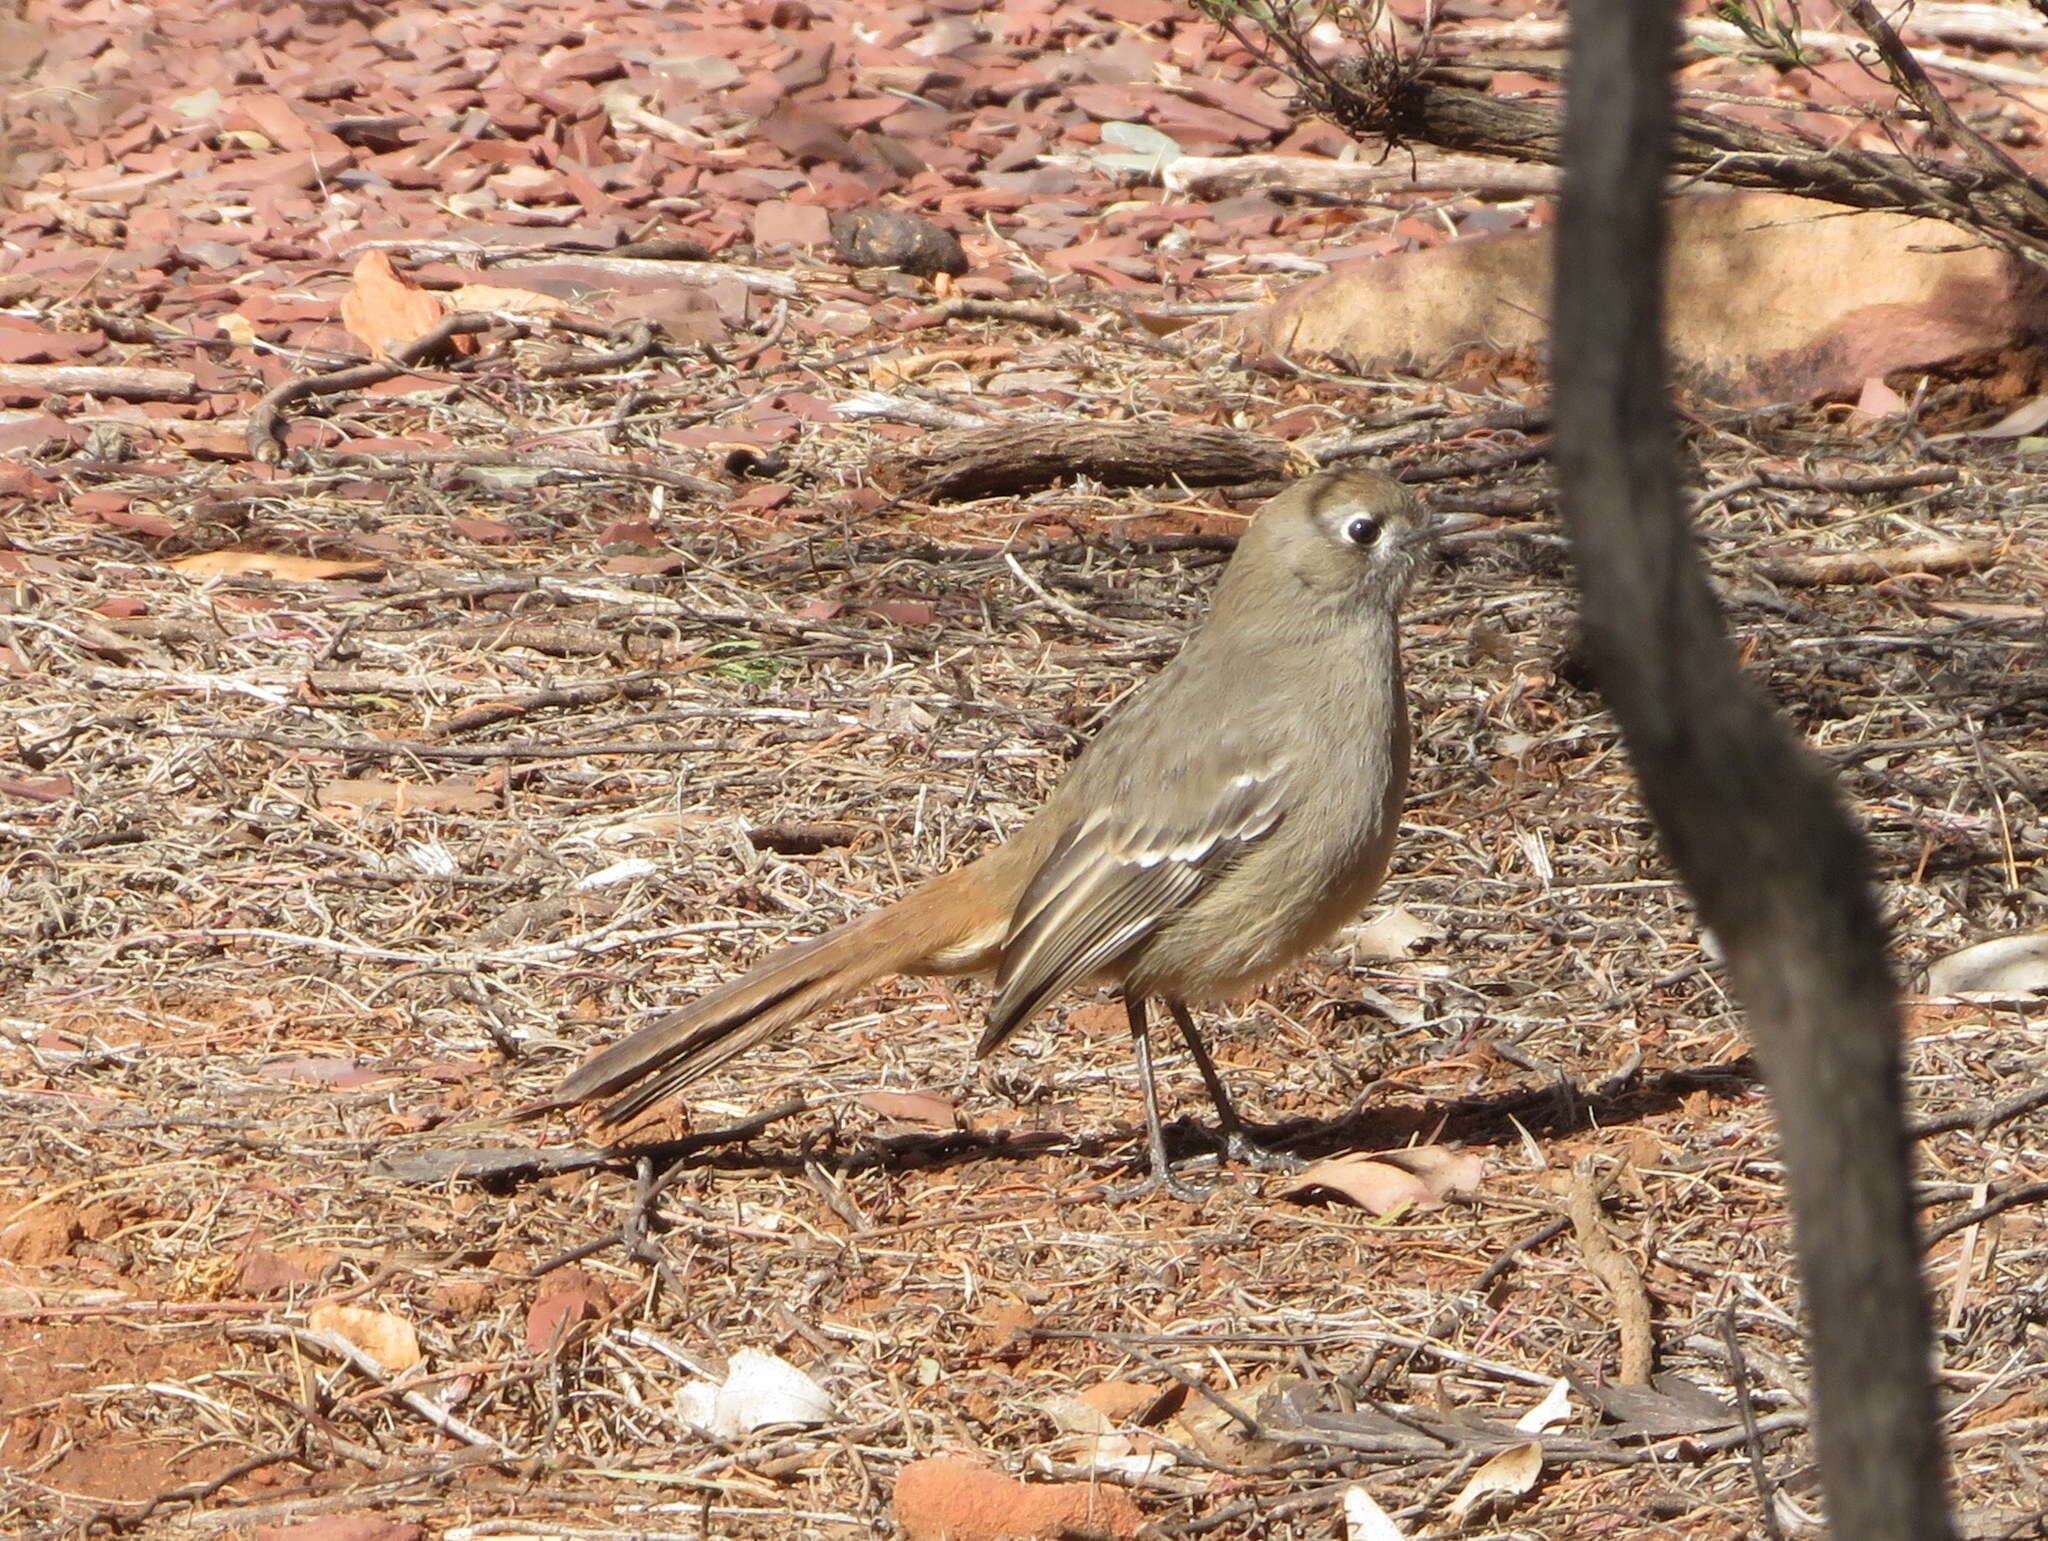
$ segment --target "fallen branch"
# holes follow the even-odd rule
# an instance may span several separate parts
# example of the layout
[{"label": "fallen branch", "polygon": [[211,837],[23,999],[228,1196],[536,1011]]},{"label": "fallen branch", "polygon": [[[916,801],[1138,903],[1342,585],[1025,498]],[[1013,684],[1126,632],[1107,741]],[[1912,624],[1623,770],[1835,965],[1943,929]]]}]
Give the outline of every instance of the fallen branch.
[{"label": "fallen branch", "polygon": [[1926,1245],[1931,1247],[1948,1237],[2015,1207],[2048,1200],[2048,1181],[2032,1181],[2018,1184],[1959,1214],[1929,1229],[1926,1235]]},{"label": "fallen branch", "polygon": [[1227,486],[1286,475],[1294,467],[1291,449],[1283,440],[1226,429],[1155,422],[1100,423],[1076,420],[1038,419],[937,433],[892,454],[875,466],[875,480],[882,486],[923,497],[961,499],[1018,494],[1040,490],[1067,478],[1086,477],[1107,486],[1128,487],[1180,483],[1190,486]]},{"label": "fallen branch", "polygon": [[539,451],[529,447],[456,447],[380,450],[373,454],[355,455],[343,449],[334,454],[336,464],[365,463],[382,467],[402,465],[474,467],[520,467],[528,470],[603,476],[652,483],[703,498],[728,499],[733,490],[720,483],[619,456],[564,450]]},{"label": "fallen branch", "polygon": [[1759,560],[1757,571],[1777,582],[1798,586],[1878,582],[1912,573],[1936,574],[1972,570],[1991,564],[2000,548],[1990,541],[1939,541],[1908,547],[1884,548],[1869,551],[1820,553],[1808,555],[1768,557]]},{"label": "fallen branch", "polygon": [[288,1341],[302,1347],[315,1348],[341,1361],[388,1391],[413,1412],[448,1436],[504,1460],[518,1459],[520,1454],[494,1437],[475,1428],[418,1392],[399,1387],[397,1378],[369,1354],[335,1332],[271,1324],[252,1324],[228,1330],[230,1336],[261,1337]]},{"label": "fallen branch", "polygon": [[1555,169],[1473,156],[1400,153],[1377,159],[1343,162],[1305,156],[1271,154],[1222,157],[1182,156],[1166,164],[1159,180],[1176,197],[1212,201],[1254,192],[1277,191],[1351,199],[1398,191],[1456,191],[1497,198],[1516,198],[1554,194],[1559,179]]},{"label": "fallen branch", "polygon": [[456,336],[488,331],[499,324],[496,318],[482,314],[458,313],[449,316],[432,330],[392,351],[389,359],[289,381],[264,394],[250,414],[245,438],[253,459],[273,465],[281,458],[280,428],[285,409],[300,400],[363,389],[409,372],[410,366],[442,351]]},{"label": "fallen branch", "polygon": [[1599,1205],[1602,1186],[1583,1160],[1572,1172],[1567,1190],[1568,1215],[1588,1272],[1598,1279],[1614,1303],[1619,1341],[1617,1380],[1622,1384],[1648,1385],[1653,1371],[1653,1342],[1649,1301],[1640,1271],[1607,1233]]},{"label": "fallen branch", "polygon": [[198,393],[197,378],[189,372],[162,368],[107,366],[12,364],[0,366],[0,391],[56,396],[73,395],[96,395],[130,400],[183,402],[195,399]]}]

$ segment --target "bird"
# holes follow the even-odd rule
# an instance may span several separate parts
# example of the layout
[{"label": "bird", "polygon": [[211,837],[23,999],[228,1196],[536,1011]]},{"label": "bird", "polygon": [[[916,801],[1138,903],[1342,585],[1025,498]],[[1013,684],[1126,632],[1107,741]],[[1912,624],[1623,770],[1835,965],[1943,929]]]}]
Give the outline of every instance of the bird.
[{"label": "bird", "polygon": [[1386,875],[1405,795],[1411,743],[1399,648],[1399,605],[1427,556],[1436,525],[1414,493],[1388,475],[1362,468],[1331,468],[1295,481],[1256,511],[1214,589],[1208,616],[1165,667],[1119,704],[1034,815],[1001,844],[827,934],[778,950],[754,968],[594,1054],[566,1077],[544,1109],[610,1098],[595,1117],[599,1127],[621,1125],[736,1056],[891,976],[993,973],[993,995],[976,1054],[988,1055],[1052,999],[1077,986],[1107,983],[1121,990],[1143,1096],[1150,1178],[1138,1187],[1199,1195],[1172,1172],[1160,1117],[1148,1029],[1148,1001],[1162,1001],[1190,1050],[1217,1113],[1225,1156],[1248,1161],[1260,1154],[1200,1039],[1189,1008],[1237,999],[1326,941],[1366,905]]}]

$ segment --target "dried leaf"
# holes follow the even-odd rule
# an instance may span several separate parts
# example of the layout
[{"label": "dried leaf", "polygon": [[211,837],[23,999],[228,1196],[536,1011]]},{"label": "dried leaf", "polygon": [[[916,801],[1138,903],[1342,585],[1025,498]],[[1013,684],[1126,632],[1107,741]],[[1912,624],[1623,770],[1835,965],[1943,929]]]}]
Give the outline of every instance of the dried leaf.
[{"label": "dried leaf", "polygon": [[1352,1152],[1314,1163],[1297,1174],[1282,1191],[1284,1196],[1297,1196],[1319,1189],[1338,1195],[1382,1218],[1408,1208],[1431,1208],[1446,1198],[1476,1196],[1486,1172],[1484,1158],[1476,1153],[1434,1145],[1377,1153]]},{"label": "dried leaf", "polygon": [[1972,430],[1968,436],[1983,438],[2021,438],[2035,433],[2048,424],[2048,396],[2041,396],[2028,401],[1988,427]]},{"label": "dried leaf", "polygon": [[1186,1388],[1177,1384],[1163,1395],[1158,1388],[1124,1380],[1107,1380],[1086,1388],[1079,1393],[1079,1400],[1096,1409],[1116,1425],[1149,1424],[1170,1415],[1185,1398]]},{"label": "dried leaf", "polygon": [[828,1422],[836,1412],[830,1397],[807,1373],[772,1354],[751,1347],[735,1351],[723,1384],[700,1380],[687,1383],[675,1394],[680,1415],[721,1438],[734,1438],[764,1427],[780,1425],[814,1425]]},{"label": "dried leaf", "polygon": [[1434,1202],[1424,1181],[1413,1174],[1362,1153],[1349,1153],[1313,1163],[1295,1176],[1282,1191],[1285,1196],[1300,1196],[1319,1190],[1342,1198],[1382,1218],[1406,1209],[1427,1207]]},{"label": "dried leaf", "polygon": [[1461,1520],[1479,1505],[1493,1500],[1520,1497],[1532,1489],[1541,1474],[1543,1461],[1542,1444],[1536,1440],[1501,1450],[1477,1469],[1451,1504],[1448,1511],[1451,1518]]},{"label": "dried leaf", "polygon": [[871,381],[879,388],[887,389],[915,379],[945,365],[960,365],[964,371],[990,368],[1014,359],[1018,351],[1012,346],[961,346],[936,349],[909,355],[890,355],[875,359],[869,365]]},{"label": "dried leaf", "polygon": [[528,1353],[537,1357],[551,1354],[560,1348],[577,1325],[597,1314],[597,1307],[583,1288],[569,1288],[546,1294],[534,1302],[527,1315],[525,1338]]},{"label": "dried leaf", "polygon": [[1859,398],[1852,412],[1852,418],[1877,419],[1903,415],[1908,408],[1904,399],[1877,375],[1864,380]]},{"label": "dried leaf", "polygon": [[262,1079],[278,1081],[305,1082],[345,1089],[367,1084],[382,1077],[387,1073],[363,1065],[354,1058],[297,1054],[268,1060],[257,1067],[256,1074]]},{"label": "dried leaf", "polygon": [[1441,929],[1417,917],[1404,906],[1396,905],[1366,924],[1353,929],[1349,939],[1354,952],[1365,960],[1392,961],[1405,958],[1426,943],[1441,939],[1444,934]]},{"label": "dried leaf", "polygon": [[351,286],[340,302],[341,323],[378,359],[387,359],[396,350],[434,329],[446,313],[441,300],[398,272],[384,250],[370,250],[359,259],[352,274]]},{"label": "dried leaf", "polygon": [[1702,1433],[1730,1427],[1738,1420],[1738,1413],[1710,1392],[1683,1377],[1668,1372],[1655,1375],[1651,1386],[1598,1382],[1576,1375],[1570,1377],[1573,1388],[1617,1426],[1623,1437],[1657,1439]]},{"label": "dried leaf", "polygon": [[599,890],[626,882],[655,877],[662,871],[657,864],[644,858],[627,858],[613,863],[576,881],[572,888],[579,893]]},{"label": "dried leaf", "polygon": [[420,1364],[423,1358],[414,1328],[401,1318],[375,1309],[339,1304],[321,1304],[308,1312],[308,1325],[317,1331],[330,1333],[355,1346],[391,1374],[399,1374]]},{"label": "dried leaf", "polygon": [[132,507],[120,509],[109,509],[96,515],[100,521],[116,528],[126,529],[145,536],[161,539],[177,534],[179,528],[176,523],[160,514]]},{"label": "dried leaf", "polygon": [[1923,991],[1930,995],[1982,994],[2010,1000],[2033,1000],[2048,992],[2048,930],[1990,939],[1961,949],[1931,963],[1924,974]]},{"label": "dried leaf", "polygon": [[194,577],[262,575],[285,580],[314,580],[373,575],[383,571],[384,563],[377,561],[346,561],[305,557],[290,554],[235,550],[220,550],[198,553],[176,559],[167,564],[172,569]]},{"label": "dried leaf", "polygon": [[1426,1181],[1433,1199],[1477,1197],[1487,1173],[1485,1157],[1477,1151],[1442,1145],[1422,1145],[1385,1152],[1378,1158],[1407,1171]]},{"label": "dried leaf", "polygon": [[887,1118],[940,1130],[952,1130],[959,1127],[958,1111],[954,1103],[936,1094],[925,1092],[899,1092],[882,1090],[863,1094],[857,1100],[859,1104]]},{"label": "dried leaf", "polygon": [[479,788],[476,778],[458,778],[442,783],[404,783],[376,776],[338,780],[321,785],[317,795],[322,808],[382,809],[397,812],[486,812],[495,810],[502,800],[497,792]]},{"label": "dried leaf", "polygon": [[67,801],[76,796],[76,786],[68,776],[59,775],[47,777],[0,777],[0,796],[17,797],[36,802],[51,803]]},{"label": "dried leaf", "polygon": [[572,308],[565,300],[534,290],[484,284],[465,284],[453,290],[448,297],[454,310],[484,312],[494,311],[518,315],[551,316]]},{"label": "dried leaf", "polygon": [[1112,1434],[1116,1428],[1113,1420],[1100,1409],[1079,1397],[1064,1393],[1054,1393],[1039,1400],[1039,1407],[1062,1433],[1102,1436]]},{"label": "dried leaf", "polygon": [[1347,1541],[1405,1541],[1404,1533],[1367,1492],[1363,1486],[1353,1485],[1345,1490],[1343,1507]]},{"label": "dried leaf", "polygon": [[1957,619],[2037,624],[2042,616],[2042,609],[2038,604],[1942,599],[1928,601],[1925,607],[1933,613]]},{"label": "dried leaf", "polygon": [[1515,1431],[1526,1434],[1539,1434],[1568,1421],[1571,1415],[1570,1398],[1570,1382],[1561,1378],[1554,1381],[1543,1399],[1520,1418],[1515,1425]]},{"label": "dried leaf", "polygon": [[870,603],[863,608],[900,626],[919,626],[931,624],[936,616],[934,606],[928,602],[913,600],[889,600]]}]

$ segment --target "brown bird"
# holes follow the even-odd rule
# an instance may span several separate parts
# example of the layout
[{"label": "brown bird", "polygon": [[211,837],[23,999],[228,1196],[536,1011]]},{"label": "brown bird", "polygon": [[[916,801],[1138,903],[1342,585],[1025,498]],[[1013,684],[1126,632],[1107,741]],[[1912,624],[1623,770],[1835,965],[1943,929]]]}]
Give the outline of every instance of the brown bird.
[{"label": "brown bird", "polygon": [[1120,986],[1137,1054],[1153,1182],[1184,1192],[1168,1167],[1146,1028],[1146,1000],[1160,998],[1177,1022],[1218,1111],[1227,1154],[1240,1160],[1256,1153],[1197,1034],[1187,1007],[1238,997],[1330,937],[1376,892],[1387,867],[1406,787],[1410,742],[1398,645],[1398,609],[1433,533],[1428,515],[1405,487],[1376,472],[1329,469],[1273,497],[1254,517],[1216,588],[1210,615],[1173,661],[1115,712],[1036,815],[1003,845],[820,938],[782,950],[749,972],[594,1055],[564,1081],[550,1107],[618,1094],[598,1118],[621,1123],[756,1044],[891,975],[993,972],[995,994],[977,1052],[986,1055],[1057,994],[1092,981]]}]

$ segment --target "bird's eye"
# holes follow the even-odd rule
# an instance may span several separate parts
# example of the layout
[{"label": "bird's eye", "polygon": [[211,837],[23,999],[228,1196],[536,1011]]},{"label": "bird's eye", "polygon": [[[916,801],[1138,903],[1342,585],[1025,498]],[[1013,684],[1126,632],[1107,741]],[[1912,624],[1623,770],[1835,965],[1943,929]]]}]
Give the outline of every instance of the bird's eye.
[{"label": "bird's eye", "polygon": [[1380,535],[1382,528],[1381,521],[1370,516],[1361,515],[1350,520],[1344,528],[1345,538],[1361,549],[1372,545]]}]

